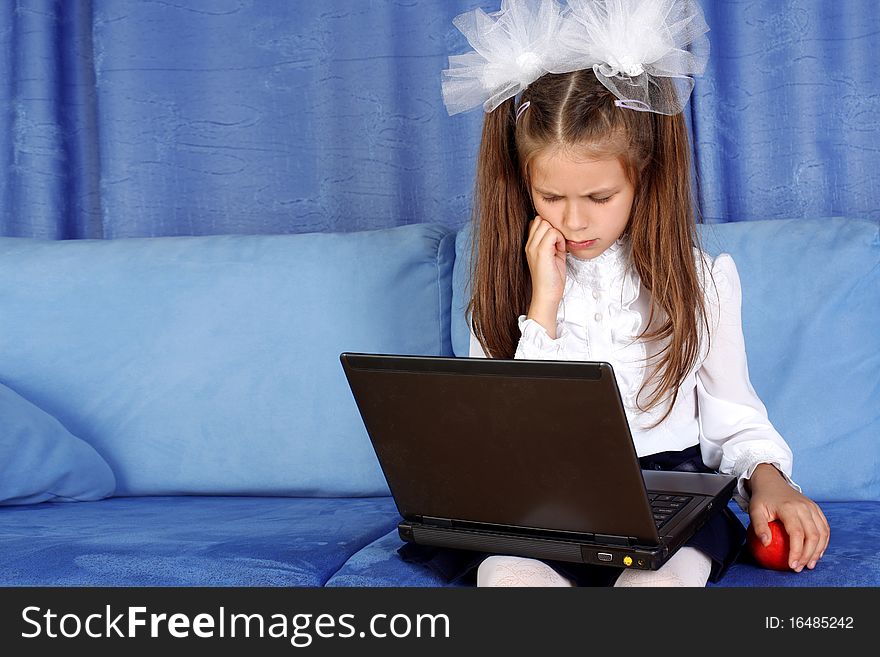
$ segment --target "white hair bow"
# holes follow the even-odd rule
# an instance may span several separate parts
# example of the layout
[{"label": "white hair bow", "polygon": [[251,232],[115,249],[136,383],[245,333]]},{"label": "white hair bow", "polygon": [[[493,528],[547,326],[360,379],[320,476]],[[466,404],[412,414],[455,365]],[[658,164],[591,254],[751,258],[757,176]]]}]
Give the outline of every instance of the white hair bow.
[{"label": "white hair bow", "polygon": [[[471,109],[481,104],[488,113],[546,73],[560,73],[591,68],[601,83],[618,98],[617,104],[623,107],[674,115],[683,109],[694,85],[691,75],[703,72],[708,56],[707,25],[697,0],[569,0],[566,7],[555,0],[502,0],[500,11],[488,15],[480,9],[457,16],[453,22],[475,49],[467,54],[449,56],[449,68],[442,72],[443,99],[450,115]],[[663,77],[671,79],[665,92],[657,80]]]}]

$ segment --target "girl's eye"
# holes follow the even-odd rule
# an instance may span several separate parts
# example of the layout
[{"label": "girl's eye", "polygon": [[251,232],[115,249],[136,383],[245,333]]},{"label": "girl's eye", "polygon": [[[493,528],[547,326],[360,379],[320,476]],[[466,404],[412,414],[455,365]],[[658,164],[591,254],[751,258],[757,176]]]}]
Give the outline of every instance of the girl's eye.
[{"label": "girl's eye", "polygon": [[[593,202],[599,204],[603,204],[609,202],[613,196],[613,194],[606,197],[600,198],[589,197]],[[548,203],[552,203],[558,201],[562,197],[556,196],[542,196],[543,200]]]}]

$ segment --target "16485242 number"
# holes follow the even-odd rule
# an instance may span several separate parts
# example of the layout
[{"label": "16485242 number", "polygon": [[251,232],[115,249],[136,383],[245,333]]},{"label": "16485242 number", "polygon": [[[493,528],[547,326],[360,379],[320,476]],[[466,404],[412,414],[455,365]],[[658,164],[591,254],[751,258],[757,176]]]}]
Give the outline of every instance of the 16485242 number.
[{"label": "16485242 number", "polygon": [[853,617],[845,616],[836,617],[832,616],[806,616],[802,617],[798,616],[789,617],[789,627],[792,629],[854,629],[854,621]]}]

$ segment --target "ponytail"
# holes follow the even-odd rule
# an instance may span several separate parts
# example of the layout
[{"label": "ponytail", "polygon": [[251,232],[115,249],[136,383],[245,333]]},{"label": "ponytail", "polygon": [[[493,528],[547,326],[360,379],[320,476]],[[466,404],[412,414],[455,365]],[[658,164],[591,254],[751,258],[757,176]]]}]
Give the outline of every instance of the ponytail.
[{"label": "ponytail", "polygon": [[515,99],[511,98],[485,116],[477,164],[471,254],[473,290],[467,310],[475,334],[487,356],[494,358],[513,358],[519,336],[517,317],[526,313],[531,292],[531,283],[524,251],[529,217],[532,210],[531,199],[522,175],[515,144],[516,120],[514,110]]},{"label": "ponytail", "polygon": [[698,326],[701,320],[706,324],[706,311],[693,248],[699,241],[694,219],[690,177],[682,173],[690,171],[690,150],[686,128],[682,117],[652,114],[654,125],[651,164],[642,175],[629,226],[634,264],[644,286],[651,291],[650,313],[639,338],[647,341],[668,339],[668,344],[658,353],[656,363],[645,363],[646,367],[652,366],[655,371],[644,380],[654,380],[654,391],[648,396],[644,409],[639,399],[638,404],[642,410],[656,406],[669,394],[669,402],[664,415],[653,426],[663,421],[671,411],[677,397],[680,383],[699,359],[700,345]]}]

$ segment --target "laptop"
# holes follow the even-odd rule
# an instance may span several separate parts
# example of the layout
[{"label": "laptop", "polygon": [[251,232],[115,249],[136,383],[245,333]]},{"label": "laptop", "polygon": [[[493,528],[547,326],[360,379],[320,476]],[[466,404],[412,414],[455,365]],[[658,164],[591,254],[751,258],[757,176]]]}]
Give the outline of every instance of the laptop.
[{"label": "laptop", "polygon": [[736,477],[722,474],[641,470],[612,366],[605,362],[488,359],[342,352],[340,360],[355,401],[401,517],[398,529],[401,539],[427,545],[590,564],[652,570],[660,568],[711,516],[726,505],[735,487]]}]

